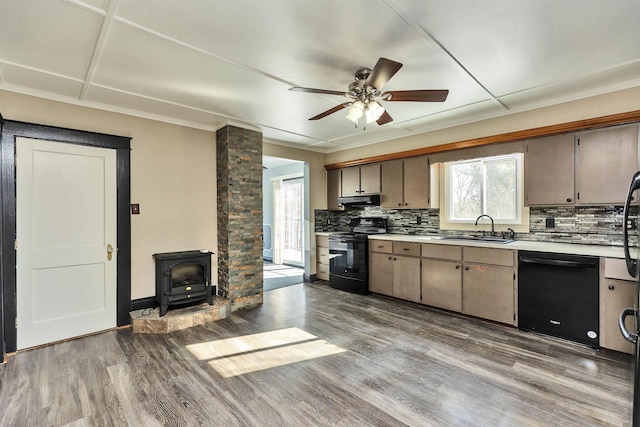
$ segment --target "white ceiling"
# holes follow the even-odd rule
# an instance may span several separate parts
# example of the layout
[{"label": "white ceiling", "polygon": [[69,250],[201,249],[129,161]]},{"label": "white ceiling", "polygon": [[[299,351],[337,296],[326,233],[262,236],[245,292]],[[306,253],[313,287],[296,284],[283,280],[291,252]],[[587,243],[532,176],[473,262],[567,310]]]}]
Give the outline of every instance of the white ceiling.
[{"label": "white ceiling", "polygon": [[[347,0],[0,0],[0,89],[18,92],[207,129],[216,129],[228,123],[258,129],[271,141],[321,152],[330,152],[632,87],[640,86],[640,0]],[[350,99],[344,97],[287,91],[291,85],[345,91],[358,67],[372,68],[380,56],[405,64],[383,90],[450,89],[445,103],[384,102],[394,121],[383,126],[371,125],[364,131],[345,119],[346,109],[315,122],[307,119]]]}]

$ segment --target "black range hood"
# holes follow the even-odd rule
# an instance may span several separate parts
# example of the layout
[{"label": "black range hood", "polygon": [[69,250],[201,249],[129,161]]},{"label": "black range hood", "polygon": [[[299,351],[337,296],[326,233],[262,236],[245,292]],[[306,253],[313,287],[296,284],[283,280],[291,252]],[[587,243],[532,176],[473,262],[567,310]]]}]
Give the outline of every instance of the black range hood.
[{"label": "black range hood", "polygon": [[380,194],[373,194],[371,195],[348,196],[342,197],[338,197],[338,203],[345,206],[369,205],[380,206]]}]

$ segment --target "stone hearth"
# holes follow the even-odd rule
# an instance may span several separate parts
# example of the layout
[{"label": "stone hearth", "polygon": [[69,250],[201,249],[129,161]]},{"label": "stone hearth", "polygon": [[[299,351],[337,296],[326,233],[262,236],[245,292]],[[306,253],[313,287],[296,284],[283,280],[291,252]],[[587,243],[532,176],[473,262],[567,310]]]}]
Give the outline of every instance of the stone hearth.
[{"label": "stone hearth", "polygon": [[219,297],[215,297],[213,306],[205,302],[189,307],[170,309],[164,316],[160,317],[160,308],[137,310],[130,313],[131,322],[134,333],[167,333],[192,327],[219,320],[227,317],[231,310],[230,300]]}]

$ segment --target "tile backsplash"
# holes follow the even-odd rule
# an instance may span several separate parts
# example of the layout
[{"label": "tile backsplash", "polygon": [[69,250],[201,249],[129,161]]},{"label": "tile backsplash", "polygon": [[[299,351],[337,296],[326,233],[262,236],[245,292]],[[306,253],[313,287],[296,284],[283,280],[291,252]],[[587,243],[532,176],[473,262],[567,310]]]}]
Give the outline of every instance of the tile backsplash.
[{"label": "tile backsplash", "polygon": [[[619,206],[599,206],[595,207],[556,207],[530,208],[530,233],[516,233],[516,239],[520,240],[622,246],[623,232],[622,228],[623,208]],[[388,232],[396,234],[462,234],[458,231],[441,231],[439,227],[439,209],[388,209],[375,206],[367,206],[363,208],[354,208],[341,211],[315,210],[315,232],[341,232],[349,231],[349,221],[356,217],[386,217],[388,221]],[[631,207],[631,218],[637,221],[638,207]],[[630,240],[634,245],[637,240],[637,231],[630,231]],[[546,228],[546,218],[553,218],[555,223],[553,228]]]}]

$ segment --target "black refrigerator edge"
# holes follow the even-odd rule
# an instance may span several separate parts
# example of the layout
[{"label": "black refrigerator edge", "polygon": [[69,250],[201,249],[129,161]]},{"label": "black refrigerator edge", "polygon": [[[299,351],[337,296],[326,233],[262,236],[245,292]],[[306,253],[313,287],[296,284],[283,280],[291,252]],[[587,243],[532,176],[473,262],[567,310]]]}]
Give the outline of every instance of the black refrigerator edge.
[{"label": "black refrigerator edge", "polygon": [[[635,427],[640,427],[640,345],[638,345],[638,337],[640,321],[639,311],[640,301],[640,284],[638,280],[638,255],[632,256],[629,245],[629,212],[632,203],[638,203],[634,199],[634,192],[640,189],[640,170],[633,175],[628,191],[623,212],[623,239],[625,259],[627,269],[630,275],[636,279],[634,306],[633,308],[626,308],[619,314],[619,324],[620,330],[625,339],[635,345],[634,378],[632,425]],[[628,331],[625,325],[625,318],[629,316],[634,316],[635,320],[634,325],[634,331]]]}]

